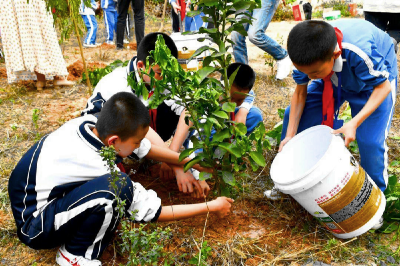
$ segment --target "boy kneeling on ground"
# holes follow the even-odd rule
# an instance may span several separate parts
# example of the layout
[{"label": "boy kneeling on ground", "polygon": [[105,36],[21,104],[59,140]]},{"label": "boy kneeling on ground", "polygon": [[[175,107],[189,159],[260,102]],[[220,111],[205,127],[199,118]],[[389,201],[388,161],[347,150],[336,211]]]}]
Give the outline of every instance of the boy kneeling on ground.
[{"label": "boy kneeling on ground", "polygon": [[[61,245],[56,258],[57,263],[63,266],[102,265],[97,258],[102,254],[118,225],[118,214],[114,209],[116,205],[115,196],[109,182],[110,173],[99,152],[102,147],[113,145],[117,153],[117,161],[133,153],[137,158],[146,157],[178,165],[186,163],[188,159],[179,164],[179,154],[165,148],[151,145],[145,137],[149,128],[150,118],[147,109],[139,99],[131,93],[122,92],[114,95],[106,102],[98,118],[92,115],[88,115],[71,120],[52,133],[44,137],[28,150],[17,165],[10,177],[8,190],[19,239],[28,246],[34,249],[47,249],[56,247]],[[206,203],[198,204],[161,207],[161,201],[153,190],[146,190],[139,183],[131,182],[126,174],[120,173],[121,178],[126,176],[127,184],[121,188],[119,197],[127,202],[125,215],[133,215],[136,222],[170,221],[176,219],[182,219],[208,213]],[[224,218],[230,211],[232,199],[221,197],[208,203],[209,211]]]}]

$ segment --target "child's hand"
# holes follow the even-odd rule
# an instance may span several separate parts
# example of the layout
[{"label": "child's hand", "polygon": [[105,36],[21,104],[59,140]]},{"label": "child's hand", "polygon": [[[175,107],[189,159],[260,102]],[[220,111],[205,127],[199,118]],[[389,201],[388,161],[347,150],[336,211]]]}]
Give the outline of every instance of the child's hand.
[{"label": "child's hand", "polygon": [[171,179],[175,177],[175,174],[173,170],[166,163],[162,163],[160,169],[159,173],[160,177],[161,178],[167,180]]},{"label": "child's hand", "polygon": [[202,188],[199,183],[193,176],[189,171],[185,173],[183,171],[176,172],[177,185],[178,185],[180,191],[184,193],[193,193],[196,189],[199,193],[198,196],[200,197],[204,197],[204,194]]},{"label": "child's hand", "polygon": [[351,142],[355,140],[357,127],[355,123],[351,122],[353,121],[351,120],[339,129],[335,130],[332,131],[332,134],[339,134],[341,133],[345,135],[345,146],[348,147]]},{"label": "child's hand", "polygon": [[291,140],[292,138],[293,137],[288,137],[286,136],[284,140],[282,140],[279,146],[279,148],[278,152],[281,152],[285,144]]},{"label": "child's hand", "polygon": [[233,199],[225,197],[218,197],[218,198],[214,200],[209,203],[209,206],[212,212],[216,214],[219,218],[223,218],[227,216],[230,213],[231,205],[234,201]]},{"label": "child's hand", "polygon": [[202,196],[202,195],[196,188],[194,191],[192,195],[195,198],[202,198],[207,196],[210,190],[210,188],[206,181],[204,179],[203,181],[199,181],[200,187],[201,185],[202,191],[204,196]]}]

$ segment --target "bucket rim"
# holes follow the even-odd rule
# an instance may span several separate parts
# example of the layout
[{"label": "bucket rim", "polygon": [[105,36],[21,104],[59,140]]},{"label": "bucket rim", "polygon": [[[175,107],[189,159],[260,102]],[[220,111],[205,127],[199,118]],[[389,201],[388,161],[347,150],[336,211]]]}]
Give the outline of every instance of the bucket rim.
[{"label": "bucket rim", "polygon": [[[312,167],[301,175],[293,179],[289,182],[278,182],[274,179],[272,173],[274,168],[272,164],[271,171],[271,177],[273,181],[279,185],[281,185],[285,186],[293,184],[304,178],[316,169],[319,165],[322,160],[327,156],[327,152],[329,149],[332,143],[335,136],[336,135],[332,135],[332,137],[330,140],[327,151],[324,154],[314,165],[313,167]],[[308,133],[314,131],[322,129],[328,129],[332,131],[333,130],[329,127],[324,125],[318,125],[309,128],[303,131],[298,134],[286,144],[283,148],[284,149],[293,145],[294,145],[295,142],[292,141],[294,140],[296,141]],[[278,153],[277,158],[278,156],[282,156],[282,153]]]}]

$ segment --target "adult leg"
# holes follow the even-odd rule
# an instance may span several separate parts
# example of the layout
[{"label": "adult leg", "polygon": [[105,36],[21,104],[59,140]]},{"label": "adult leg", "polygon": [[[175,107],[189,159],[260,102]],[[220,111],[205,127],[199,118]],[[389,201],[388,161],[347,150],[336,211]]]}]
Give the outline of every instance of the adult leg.
[{"label": "adult leg", "polygon": [[385,14],[385,13],[365,11],[365,20],[369,21],[370,22],[383,31],[386,32],[388,24],[388,18]]},{"label": "adult leg", "polygon": [[144,37],[145,22],[144,9],[144,0],[132,0],[132,5],[134,13],[135,32],[135,36],[137,44],[138,47],[141,41]]},{"label": "adult leg", "polygon": [[[32,216],[24,225],[21,229],[23,233],[21,240],[29,246],[35,249],[45,249],[63,245],[68,252],[76,256],[81,256],[91,260],[98,258],[104,250],[108,243],[104,241],[104,237],[112,233],[116,228],[118,221],[118,214],[114,210],[116,202],[115,200],[115,192],[110,188],[109,175],[105,175],[82,184],[69,192],[62,198],[56,199],[47,206],[43,212],[39,213],[36,217]],[[133,199],[134,186],[127,175],[121,173],[121,177],[125,177],[127,182],[123,186],[120,182],[118,185],[121,190],[120,197],[127,202],[126,211]]]},{"label": "adult leg", "polygon": [[[396,90],[397,86],[396,81],[392,81],[391,84],[392,88],[391,92],[380,106],[358,127],[356,134],[356,138],[359,148],[361,160],[360,164],[374,181],[379,188],[383,191],[387,188],[388,176],[387,170],[388,164],[388,147],[386,141],[390,127],[393,114],[396,96]],[[363,108],[371,95],[372,91],[355,94],[345,95],[346,99],[350,105],[353,118]]]},{"label": "adult leg", "polygon": [[179,18],[178,13],[177,15],[173,9],[171,10],[172,24],[172,31],[175,32],[179,32]]},{"label": "adult leg", "polygon": [[[231,39],[234,43],[233,48],[233,53],[235,60],[235,62],[239,62],[241,63],[248,64],[248,58],[246,42],[246,37],[240,34],[239,32],[233,31],[231,34]],[[248,23],[243,24],[245,30],[248,31],[249,27]]]},{"label": "adult leg", "polygon": [[118,11],[117,30],[117,48],[123,48],[123,43],[124,35],[126,24],[126,19],[130,2],[130,0],[118,0]]},{"label": "adult leg", "polygon": [[395,39],[397,43],[400,43],[400,14],[398,13],[385,13],[387,14],[389,19],[389,23],[387,28],[387,32],[391,37]]},{"label": "adult leg", "polygon": [[288,55],[286,50],[278,43],[274,40],[265,34],[265,32],[278,6],[279,2],[278,0],[262,0],[262,5],[260,9],[255,9],[253,12],[253,16],[254,20],[252,25],[249,26],[248,33],[249,40],[255,45],[272,56],[277,60],[280,60],[284,58]]}]

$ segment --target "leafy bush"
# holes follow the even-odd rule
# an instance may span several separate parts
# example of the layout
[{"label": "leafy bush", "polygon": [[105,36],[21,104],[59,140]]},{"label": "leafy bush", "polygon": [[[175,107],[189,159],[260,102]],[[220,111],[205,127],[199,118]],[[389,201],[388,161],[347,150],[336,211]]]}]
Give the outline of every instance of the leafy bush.
[{"label": "leafy bush", "polygon": [[[385,191],[386,201],[386,207],[385,212],[383,216],[385,222],[383,227],[379,231],[386,233],[391,233],[395,231],[399,231],[396,237],[399,237],[400,229],[400,183],[399,185],[397,175],[393,174],[389,176],[388,185]],[[397,166],[400,164],[397,160],[391,163],[391,167]]]},{"label": "leafy bush", "polygon": [[323,16],[323,12],[321,9],[320,11],[316,11],[312,13],[312,18],[322,18]]},{"label": "leafy bush", "polygon": [[332,1],[323,2],[322,4],[323,8],[333,8],[333,10],[338,10],[341,12],[341,16],[344,17],[348,17],[350,16],[350,12],[348,6],[348,4],[339,0],[330,0]]},{"label": "leafy bush", "polygon": [[272,20],[273,21],[278,21],[291,20],[294,18],[292,9],[288,6],[286,6],[286,7],[281,4],[280,3],[276,11]]},{"label": "leafy bush", "polygon": [[[126,61],[124,62],[120,60],[117,60],[115,61],[104,68],[97,68],[93,70],[89,70],[88,73],[90,81],[93,86],[96,86],[100,80],[102,78],[106,75],[110,73],[115,69],[119,67],[128,66],[126,65],[130,62],[128,61]],[[86,75],[87,74],[83,73],[82,78],[82,83],[86,82]]]}]

